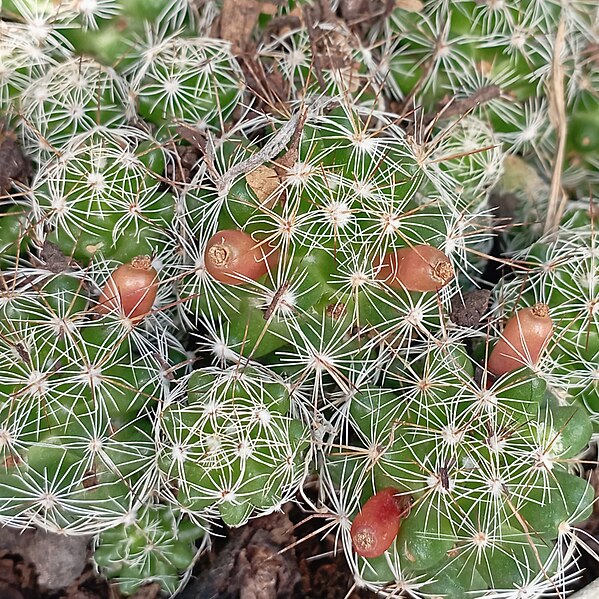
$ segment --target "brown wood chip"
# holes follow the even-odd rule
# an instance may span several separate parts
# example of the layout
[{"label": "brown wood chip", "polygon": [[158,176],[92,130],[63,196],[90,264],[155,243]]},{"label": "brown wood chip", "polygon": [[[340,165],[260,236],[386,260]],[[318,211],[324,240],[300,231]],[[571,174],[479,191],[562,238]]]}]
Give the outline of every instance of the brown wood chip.
[{"label": "brown wood chip", "polygon": [[234,53],[242,53],[247,47],[261,10],[262,3],[257,0],[224,0],[221,13],[220,28],[220,33],[222,38],[231,42]]}]

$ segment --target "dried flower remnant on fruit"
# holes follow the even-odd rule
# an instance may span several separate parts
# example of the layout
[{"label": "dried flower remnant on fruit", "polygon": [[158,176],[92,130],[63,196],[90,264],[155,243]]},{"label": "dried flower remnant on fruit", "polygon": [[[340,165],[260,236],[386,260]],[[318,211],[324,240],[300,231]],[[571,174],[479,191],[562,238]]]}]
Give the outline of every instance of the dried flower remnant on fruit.
[{"label": "dried flower remnant on fruit", "polygon": [[487,367],[490,372],[496,376],[500,376],[526,365],[533,365],[537,363],[542,352],[549,342],[553,334],[553,322],[549,314],[549,306],[543,303],[538,303],[530,307],[521,309],[508,320],[505,326],[501,337],[493,349],[489,357]]},{"label": "dried flower remnant on fruit", "polygon": [[350,532],[354,549],[358,555],[367,558],[373,558],[383,554],[391,545],[398,534],[402,518],[406,517],[409,513],[411,505],[411,497],[407,495],[402,495],[400,490],[395,488],[385,488],[369,498],[364,504],[359,514],[354,518]]},{"label": "dried flower remnant on fruit", "polygon": [[265,243],[254,240],[250,234],[239,230],[222,230],[213,235],[207,242],[204,255],[205,268],[211,276],[218,281],[230,285],[238,285],[257,280],[268,272],[269,268],[273,268],[277,264],[278,255],[276,251]]},{"label": "dried flower remnant on fruit", "polygon": [[213,264],[218,267],[227,267],[230,260],[230,252],[226,246],[222,245],[214,245],[208,249],[208,256]]},{"label": "dried flower remnant on fruit", "polygon": [[442,286],[444,286],[450,282],[454,276],[454,271],[452,266],[449,262],[444,260],[440,260],[432,265],[432,279],[437,282]]},{"label": "dried flower remnant on fruit", "polygon": [[383,281],[391,287],[410,291],[423,292],[430,292],[439,290],[451,282],[455,275],[453,267],[448,257],[441,251],[431,245],[418,245],[411,247],[401,248],[386,255],[382,261],[375,260],[374,266],[377,279]]},{"label": "dried flower remnant on fruit", "polygon": [[130,263],[121,264],[110,276],[103,288],[95,311],[103,315],[117,309],[126,317],[135,322],[142,320],[151,310],[157,294],[158,286],[158,275],[152,264],[151,257],[146,255],[133,258]]}]

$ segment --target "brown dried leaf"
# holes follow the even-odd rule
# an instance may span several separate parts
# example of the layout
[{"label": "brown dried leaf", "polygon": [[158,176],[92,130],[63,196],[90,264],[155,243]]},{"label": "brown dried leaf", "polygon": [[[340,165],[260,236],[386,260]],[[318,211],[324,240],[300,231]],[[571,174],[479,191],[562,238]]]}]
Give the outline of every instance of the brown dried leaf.
[{"label": "brown dried leaf", "polygon": [[273,194],[278,188],[280,183],[278,175],[274,169],[265,165],[261,165],[245,175],[246,181],[255,194],[259,202],[263,202]]},{"label": "brown dried leaf", "polygon": [[395,7],[408,11],[415,12],[423,12],[424,8],[424,3],[420,0],[395,0]]},{"label": "brown dried leaf", "polygon": [[197,128],[184,123],[177,126],[176,129],[177,133],[186,141],[196,148],[200,150],[204,151],[206,147],[206,136],[204,132]]},{"label": "brown dried leaf", "polygon": [[231,42],[233,50],[235,53],[243,52],[247,46],[261,11],[262,4],[257,0],[224,0],[223,6],[221,11],[220,30],[220,34],[223,39]]}]

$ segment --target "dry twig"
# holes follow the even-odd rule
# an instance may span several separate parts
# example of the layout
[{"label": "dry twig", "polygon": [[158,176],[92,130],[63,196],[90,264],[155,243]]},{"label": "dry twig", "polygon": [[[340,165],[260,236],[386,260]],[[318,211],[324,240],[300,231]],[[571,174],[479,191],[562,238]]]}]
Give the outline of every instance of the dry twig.
[{"label": "dry twig", "polygon": [[548,208],[544,228],[545,233],[553,232],[557,229],[564,210],[567,198],[562,185],[562,178],[567,128],[564,81],[564,71],[562,61],[562,56],[565,45],[566,27],[563,17],[558,26],[553,53],[550,85],[548,91],[550,119],[556,131],[557,137],[557,145],[553,167]]}]

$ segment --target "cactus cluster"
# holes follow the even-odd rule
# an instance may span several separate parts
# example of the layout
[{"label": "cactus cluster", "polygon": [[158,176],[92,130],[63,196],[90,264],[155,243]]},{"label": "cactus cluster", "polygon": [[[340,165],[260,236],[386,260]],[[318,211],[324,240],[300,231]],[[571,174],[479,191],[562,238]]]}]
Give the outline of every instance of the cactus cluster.
[{"label": "cactus cluster", "polygon": [[[252,58],[236,56],[234,45],[215,36],[221,2],[109,0],[96,1],[0,0],[0,151],[9,144],[33,173],[0,174],[0,524],[94,536],[94,563],[128,595],[148,581],[158,581],[166,593],[175,594],[221,524],[235,527],[295,500],[327,517],[357,584],[391,597],[538,597],[547,592],[566,594],[584,547],[575,527],[593,508],[593,489],[573,468],[599,426],[599,260],[597,234],[599,163],[599,12],[586,0],[404,1],[361,20],[343,14],[351,3],[290,1],[256,20]],[[490,290],[475,318],[458,314],[480,288]],[[495,196],[508,193],[517,203],[507,219],[499,215]],[[300,493],[307,478],[319,481],[317,500]],[[489,276],[494,260],[505,266],[498,284]]]}]

